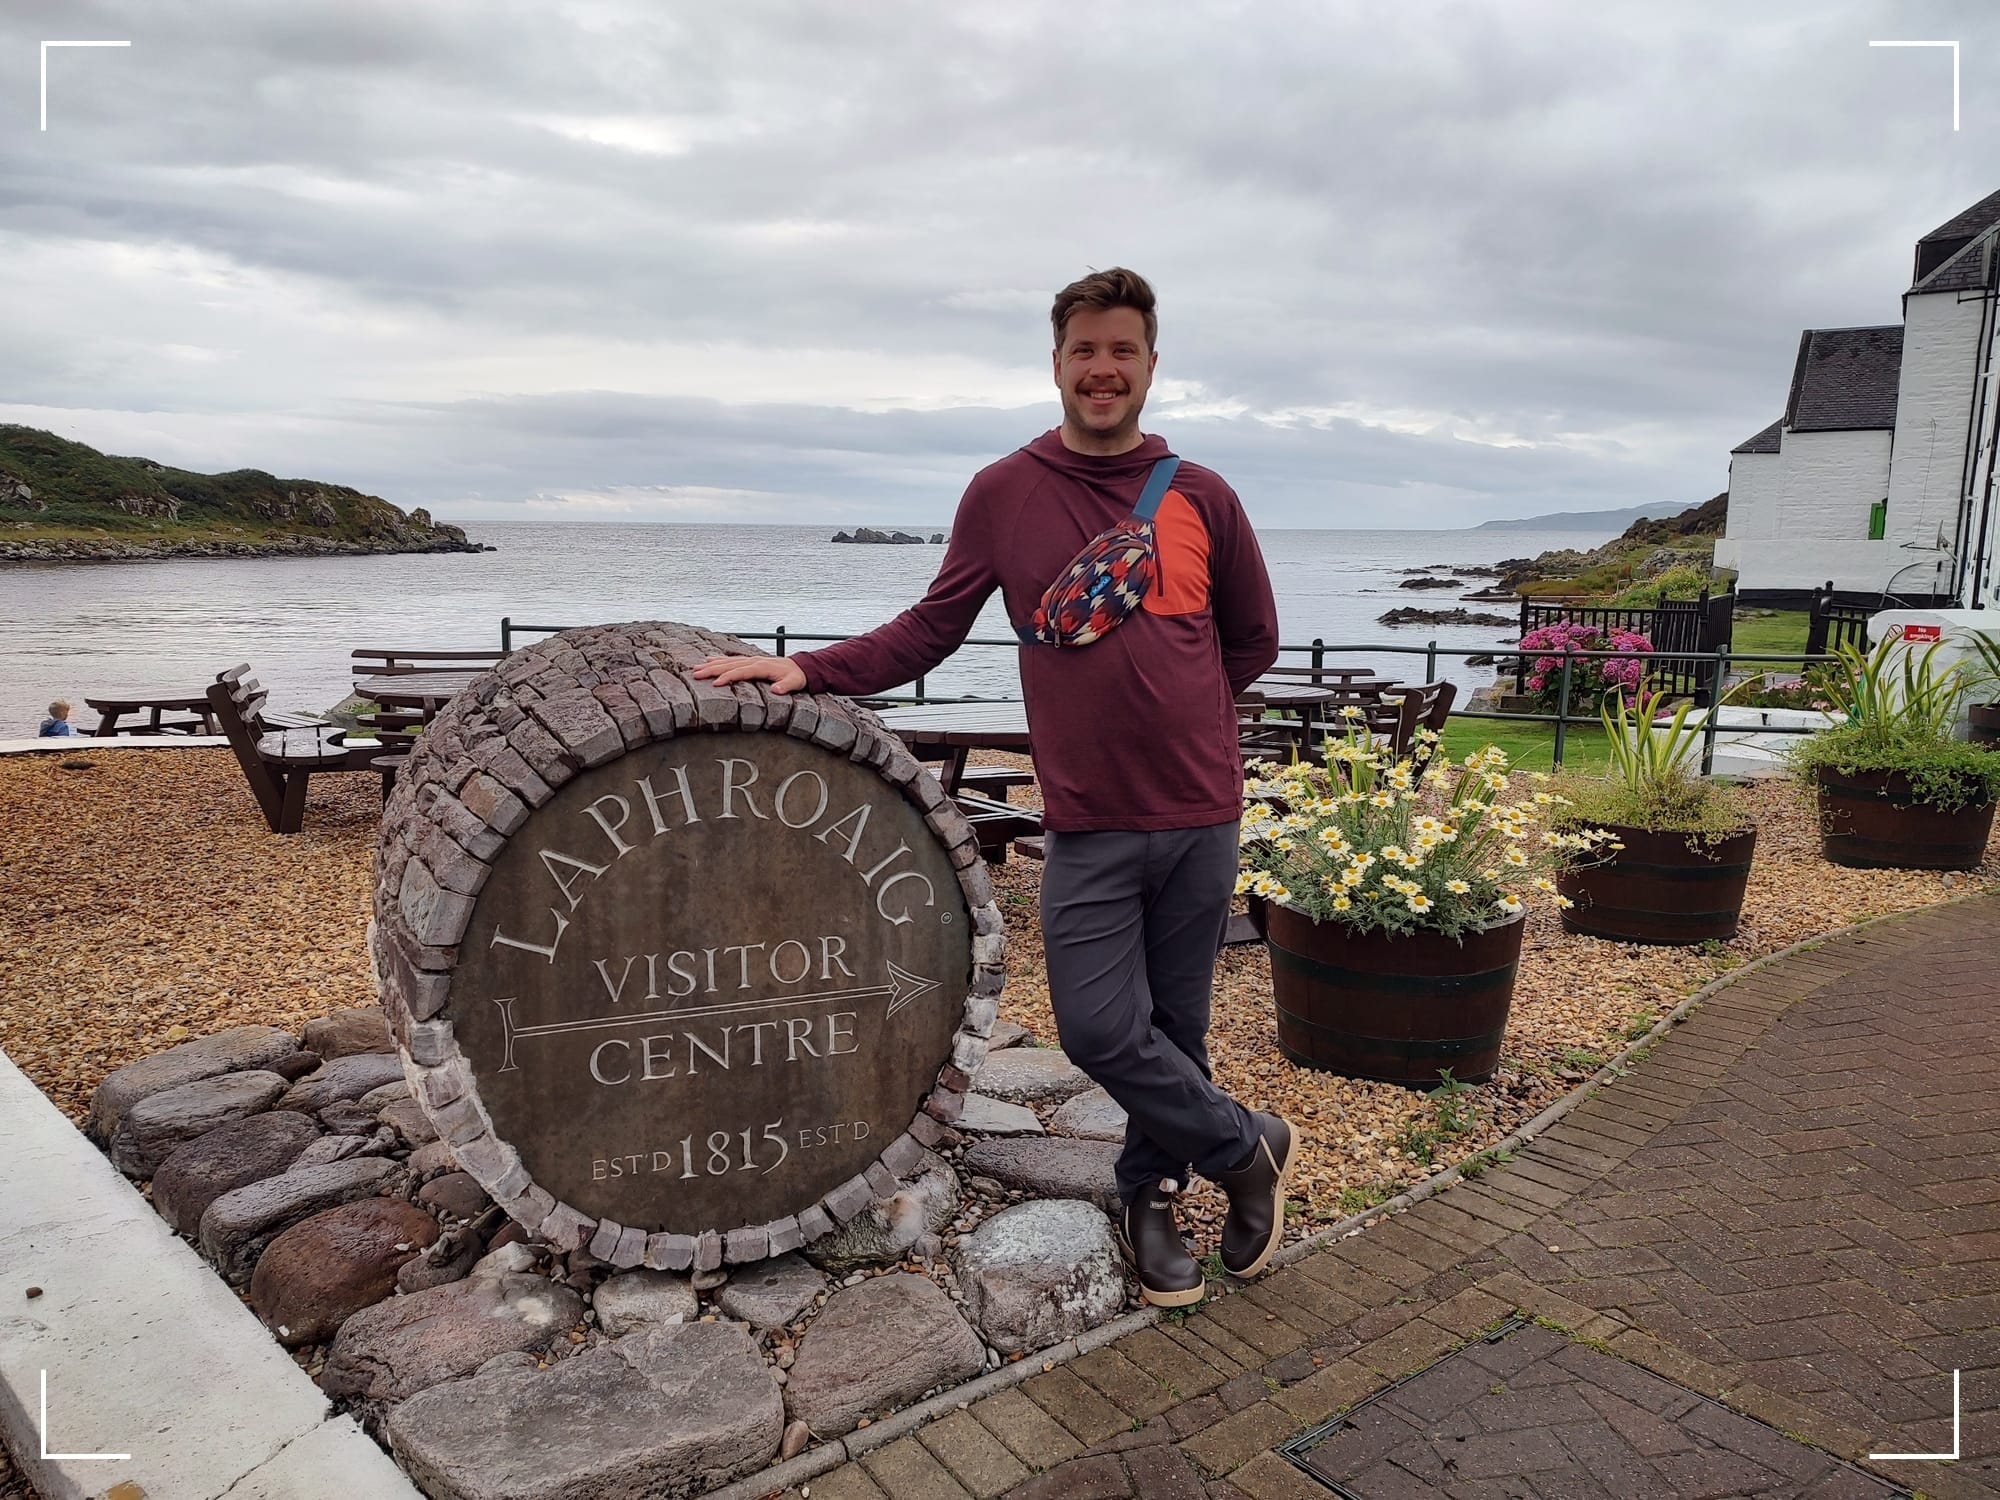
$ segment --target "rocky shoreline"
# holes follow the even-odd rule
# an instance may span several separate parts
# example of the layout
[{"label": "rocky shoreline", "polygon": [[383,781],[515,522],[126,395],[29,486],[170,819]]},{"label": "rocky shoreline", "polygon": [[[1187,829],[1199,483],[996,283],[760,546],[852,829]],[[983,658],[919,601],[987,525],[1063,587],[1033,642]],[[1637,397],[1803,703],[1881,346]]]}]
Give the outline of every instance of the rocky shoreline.
[{"label": "rocky shoreline", "polygon": [[132,542],[108,536],[11,541],[0,537],[0,562],[97,561],[130,561],[193,557],[219,558],[389,555],[411,553],[474,553],[498,550],[491,545],[468,541],[460,531],[456,536],[440,536],[402,541],[352,542],[329,538],[297,536],[253,542],[224,538],[192,538],[174,541],[160,538]]}]

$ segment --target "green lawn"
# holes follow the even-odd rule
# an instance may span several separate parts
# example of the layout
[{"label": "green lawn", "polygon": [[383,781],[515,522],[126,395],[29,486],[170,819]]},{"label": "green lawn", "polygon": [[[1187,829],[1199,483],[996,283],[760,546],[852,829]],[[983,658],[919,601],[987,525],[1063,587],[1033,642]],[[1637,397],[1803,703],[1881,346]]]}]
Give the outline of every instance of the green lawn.
[{"label": "green lawn", "polygon": [[[1733,622],[1732,640],[1733,666],[1737,671],[1752,666],[1753,661],[1746,661],[1742,653],[1771,652],[1780,654],[1799,655],[1805,652],[1809,615],[1804,611],[1781,611],[1767,617],[1739,618]],[[1800,671],[1800,664],[1772,662],[1771,670],[1792,673]]]},{"label": "green lawn", "polygon": [[[1506,751],[1515,767],[1528,770],[1553,770],[1554,724],[1518,724],[1496,719],[1471,719],[1453,715],[1446,723],[1443,739],[1444,749],[1457,760],[1491,743]],[[1573,770],[1603,770],[1608,764],[1608,750],[1602,729],[1598,725],[1570,723],[1566,732],[1563,768]]]}]

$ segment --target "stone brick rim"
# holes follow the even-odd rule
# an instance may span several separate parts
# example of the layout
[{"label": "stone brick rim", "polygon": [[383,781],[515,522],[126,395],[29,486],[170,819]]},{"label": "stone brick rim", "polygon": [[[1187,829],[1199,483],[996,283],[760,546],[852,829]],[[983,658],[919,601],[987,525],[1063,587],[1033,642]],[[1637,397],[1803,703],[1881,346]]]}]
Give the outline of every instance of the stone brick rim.
[{"label": "stone brick rim", "polygon": [[[615,1266],[705,1270],[766,1259],[818,1238],[888,1197],[958,1116],[995,1023],[1004,979],[1004,926],[974,832],[955,802],[875,715],[845,699],[818,693],[772,694],[762,682],[716,686],[690,673],[709,655],[767,655],[740,639],[673,622],[655,621],[584,627],[556,634],[505,657],[444,707],[421,735],[384,810],[374,865],[374,917],[367,936],[377,989],[413,1095],[459,1163],[515,1221],[562,1252],[582,1249]],[[458,947],[492,863],[530,814],[579,773],[655,743],[694,734],[735,731],[785,733],[873,771],[923,817],[954,869],[972,924],[970,982],[950,1054],[908,1127],[866,1168],[803,1209],[767,1222],[698,1234],[652,1233],[584,1213],[537,1186],[514,1148],[498,1136],[448,1012]]]}]

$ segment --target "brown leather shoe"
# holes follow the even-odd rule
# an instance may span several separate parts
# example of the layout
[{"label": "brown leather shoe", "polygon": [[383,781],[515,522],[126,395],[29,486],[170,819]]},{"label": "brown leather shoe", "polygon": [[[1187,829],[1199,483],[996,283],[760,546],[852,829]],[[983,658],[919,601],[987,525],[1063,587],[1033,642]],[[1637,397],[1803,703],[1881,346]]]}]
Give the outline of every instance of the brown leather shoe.
[{"label": "brown leather shoe", "polygon": [[1179,1186],[1169,1179],[1148,1189],[1125,1207],[1116,1229],[1119,1245],[1133,1266],[1144,1300],[1151,1305],[1170,1308],[1187,1306],[1202,1301],[1206,1288],[1205,1276],[1182,1240],[1175,1216],[1173,1201]]},{"label": "brown leather shoe", "polygon": [[1237,1168],[1217,1174],[1215,1179],[1228,1196],[1229,1205],[1222,1236],[1221,1259],[1225,1271],[1241,1280],[1255,1277],[1266,1267],[1281,1243],[1285,1212],[1284,1183],[1298,1155],[1299,1137],[1293,1126],[1279,1116],[1259,1112],[1252,1116],[1258,1129],[1258,1141],[1247,1162]]}]

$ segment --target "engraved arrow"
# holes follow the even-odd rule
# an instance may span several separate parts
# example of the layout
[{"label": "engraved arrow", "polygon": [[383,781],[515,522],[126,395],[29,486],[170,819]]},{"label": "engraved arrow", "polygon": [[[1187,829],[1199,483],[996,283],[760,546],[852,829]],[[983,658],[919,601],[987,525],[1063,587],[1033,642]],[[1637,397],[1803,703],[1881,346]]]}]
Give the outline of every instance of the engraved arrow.
[{"label": "engraved arrow", "polygon": [[611,1016],[522,1026],[515,1023],[511,1010],[518,997],[495,998],[503,1023],[503,1059],[499,1071],[518,1071],[514,1045],[521,1039],[584,1031],[625,1028],[665,1019],[677,1020],[883,998],[889,1002],[884,1017],[885,1021],[910,1004],[939,989],[941,982],[913,974],[891,962],[887,963],[888,983],[874,986],[695,1007],[673,1007],[626,1016]]}]

